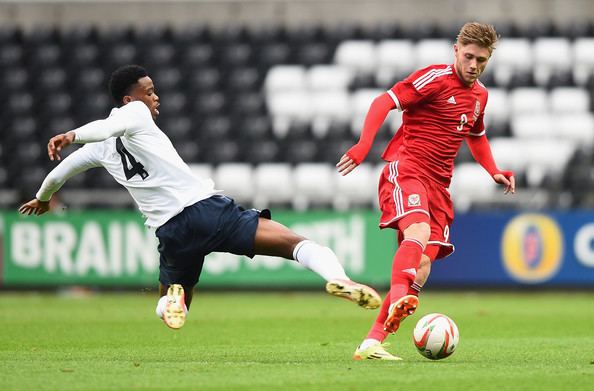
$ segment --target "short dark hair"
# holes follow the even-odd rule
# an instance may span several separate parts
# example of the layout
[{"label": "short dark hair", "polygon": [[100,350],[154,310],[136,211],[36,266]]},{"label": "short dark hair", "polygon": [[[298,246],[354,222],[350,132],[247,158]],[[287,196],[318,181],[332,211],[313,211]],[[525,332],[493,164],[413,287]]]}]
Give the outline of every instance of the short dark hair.
[{"label": "short dark hair", "polygon": [[123,104],[123,97],[129,94],[132,87],[137,83],[139,79],[148,76],[147,72],[143,67],[136,65],[126,65],[119,68],[112,73],[109,82],[109,90],[110,94],[117,105],[120,106]]}]

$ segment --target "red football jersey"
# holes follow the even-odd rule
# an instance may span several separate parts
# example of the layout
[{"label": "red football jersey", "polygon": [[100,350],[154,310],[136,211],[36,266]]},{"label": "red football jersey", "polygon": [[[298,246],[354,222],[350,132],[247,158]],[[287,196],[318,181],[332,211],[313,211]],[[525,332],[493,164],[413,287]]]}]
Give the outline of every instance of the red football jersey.
[{"label": "red football jersey", "polygon": [[452,65],[439,64],[430,66],[415,72],[391,88],[388,93],[394,101],[398,110],[403,111],[403,123],[383,153],[382,158],[387,161],[399,161],[399,170],[413,170],[417,173],[428,177],[448,187],[451,179],[455,158],[464,138],[470,135],[479,136],[484,133],[483,118],[488,96],[485,86],[477,80],[471,87],[466,86],[458,77]]}]

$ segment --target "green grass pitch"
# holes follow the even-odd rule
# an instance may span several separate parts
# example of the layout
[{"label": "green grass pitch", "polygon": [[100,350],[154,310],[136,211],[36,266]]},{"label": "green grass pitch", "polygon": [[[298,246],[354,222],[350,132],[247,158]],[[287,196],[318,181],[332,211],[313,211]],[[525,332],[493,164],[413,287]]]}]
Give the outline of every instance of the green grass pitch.
[{"label": "green grass pitch", "polygon": [[[54,294],[0,293],[0,390],[170,390],[428,390],[594,390],[594,295],[590,293],[460,293],[429,292],[421,297],[421,306],[414,317],[404,322],[398,334],[390,337],[390,349],[404,358],[404,362],[352,361],[351,356],[377,312],[363,310],[350,303],[319,293],[197,293],[188,322],[180,331],[169,330],[154,315],[155,293],[100,293],[86,298]],[[427,360],[417,353],[411,341],[412,328],[420,315],[438,311],[451,316],[459,326],[461,337],[458,349],[451,357],[440,361]]]}]

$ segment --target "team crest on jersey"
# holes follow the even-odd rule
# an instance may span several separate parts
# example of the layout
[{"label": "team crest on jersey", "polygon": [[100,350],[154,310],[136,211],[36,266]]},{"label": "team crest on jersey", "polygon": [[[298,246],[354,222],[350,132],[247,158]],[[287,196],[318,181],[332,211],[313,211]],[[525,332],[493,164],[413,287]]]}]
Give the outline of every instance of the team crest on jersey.
[{"label": "team crest on jersey", "polygon": [[412,194],[408,196],[408,206],[410,207],[419,206],[420,204],[420,195],[418,194]]},{"label": "team crest on jersey", "polygon": [[481,109],[480,101],[477,98],[475,105],[473,116],[473,121],[476,121],[480,115]]}]

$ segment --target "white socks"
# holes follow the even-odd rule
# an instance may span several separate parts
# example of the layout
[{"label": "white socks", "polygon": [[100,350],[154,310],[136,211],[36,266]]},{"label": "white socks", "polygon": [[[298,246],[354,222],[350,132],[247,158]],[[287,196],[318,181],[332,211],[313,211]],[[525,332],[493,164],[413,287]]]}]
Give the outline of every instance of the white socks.
[{"label": "white socks", "polygon": [[310,240],[304,240],[297,244],[293,251],[293,258],[301,264],[319,275],[327,281],[338,279],[349,280],[342,266],[334,253],[330,248],[322,246]]},{"label": "white socks", "polygon": [[[162,319],[164,314],[167,302],[167,297],[166,295],[161,297],[158,301],[157,306],[155,311],[157,316],[161,319]],[[186,315],[188,312],[188,310],[186,305],[184,303],[184,308]]]}]

